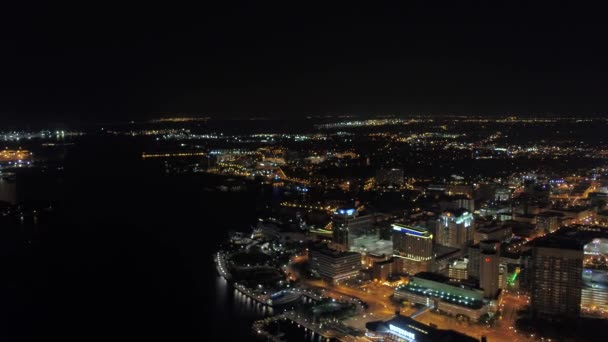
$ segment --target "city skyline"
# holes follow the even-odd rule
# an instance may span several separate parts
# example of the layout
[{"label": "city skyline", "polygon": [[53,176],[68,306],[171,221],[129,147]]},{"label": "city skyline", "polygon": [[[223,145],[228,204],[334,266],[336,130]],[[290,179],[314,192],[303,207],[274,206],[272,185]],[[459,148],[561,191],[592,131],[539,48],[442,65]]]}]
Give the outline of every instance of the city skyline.
[{"label": "city skyline", "polygon": [[380,342],[515,342],[598,341],[608,325],[608,46],[603,43],[608,29],[604,8],[583,5],[517,1],[442,4],[412,1],[389,4],[232,2],[198,3],[191,7],[168,4],[9,4],[0,35],[2,72],[0,76],[0,192],[0,341],[93,340]]}]

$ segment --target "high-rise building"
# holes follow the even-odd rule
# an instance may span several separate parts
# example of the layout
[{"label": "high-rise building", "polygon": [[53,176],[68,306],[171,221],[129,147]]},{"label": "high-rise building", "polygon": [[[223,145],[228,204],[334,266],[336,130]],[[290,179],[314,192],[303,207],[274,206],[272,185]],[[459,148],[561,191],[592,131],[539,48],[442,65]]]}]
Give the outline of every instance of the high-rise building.
[{"label": "high-rise building", "polygon": [[474,233],[474,218],[472,213],[465,209],[459,209],[455,210],[448,210],[442,213],[439,218],[436,229],[436,242],[441,245],[463,249],[463,250],[473,241]]},{"label": "high-rise building", "polygon": [[531,304],[532,312],[537,315],[554,317],[558,316],[574,318],[580,316],[583,263],[583,250],[575,243],[563,240],[543,239],[535,244],[532,251],[531,296]]},{"label": "high-rise building", "polygon": [[485,298],[489,299],[493,299],[497,296],[500,286],[499,282],[500,260],[500,242],[493,240],[488,240],[480,242],[479,284],[481,289],[483,289]]},{"label": "high-rise building", "polygon": [[531,299],[532,312],[540,316],[560,319],[568,319],[580,316],[606,319],[605,313],[608,309],[608,231],[604,227],[581,225],[577,225],[562,228],[541,238],[534,239],[531,256],[525,259],[524,270],[522,281],[532,294]]},{"label": "high-rise building", "polygon": [[397,272],[402,273],[414,274],[420,272],[431,270],[433,261],[433,236],[425,227],[414,227],[396,223],[392,225],[393,229],[393,254],[395,261]]},{"label": "high-rise building", "polygon": [[475,244],[468,247],[468,259],[469,261],[467,265],[467,273],[468,277],[479,280],[480,268],[481,250],[479,244]]},{"label": "high-rise building", "polygon": [[373,224],[376,217],[375,215],[368,215],[360,216],[357,210],[353,208],[340,208],[335,211],[332,216],[333,242],[336,249],[347,251],[353,244],[354,238],[370,233],[373,228]]},{"label": "high-rise building", "polygon": [[337,282],[357,276],[361,269],[361,255],[354,252],[345,252],[332,250],[324,246],[316,246],[309,249],[309,259],[311,270],[313,273],[323,278],[333,282]]},{"label": "high-rise building", "polygon": [[561,219],[564,215],[560,213],[552,212],[545,212],[537,215],[536,218],[536,230],[543,233],[549,233],[553,232],[559,228]]}]

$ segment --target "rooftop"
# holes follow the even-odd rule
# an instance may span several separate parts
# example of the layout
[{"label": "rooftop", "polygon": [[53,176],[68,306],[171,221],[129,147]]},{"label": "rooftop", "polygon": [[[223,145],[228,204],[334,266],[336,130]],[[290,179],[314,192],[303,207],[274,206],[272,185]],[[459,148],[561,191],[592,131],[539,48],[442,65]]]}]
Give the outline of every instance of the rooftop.
[{"label": "rooftop", "polygon": [[443,214],[447,216],[452,216],[459,217],[463,215],[467,214],[470,212],[466,209],[464,208],[460,208],[458,209],[449,209],[445,211],[444,212]]},{"label": "rooftop", "polygon": [[391,333],[397,335],[397,336],[406,334],[412,336],[411,340],[422,341],[455,342],[474,342],[478,341],[477,339],[452,330],[443,330],[431,327],[417,321],[411,318],[399,315],[397,315],[388,321],[379,321],[369,322],[366,324],[366,328],[371,331],[383,333]]},{"label": "rooftop", "polygon": [[565,249],[582,250],[584,246],[595,239],[601,238],[608,239],[608,229],[600,227],[578,225],[565,227],[543,237],[535,239],[532,246],[551,248]]},{"label": "rooftop", "polygon": [[495,231],[510,229],[510,227],[506,226],[498,225],[494,225],[496,226],[488,226],[482,227],[477,230],[480,233],[488,233],[497,232]]},{"label": "rooftop", "polygon": [[334,250],[322,245],[323,246],[315,246],[310,248],[311,251],[314,251],[334,258],[338,258],[350,256],[355,255],[360,255],[359,253],[347,251],[342,251]]}]

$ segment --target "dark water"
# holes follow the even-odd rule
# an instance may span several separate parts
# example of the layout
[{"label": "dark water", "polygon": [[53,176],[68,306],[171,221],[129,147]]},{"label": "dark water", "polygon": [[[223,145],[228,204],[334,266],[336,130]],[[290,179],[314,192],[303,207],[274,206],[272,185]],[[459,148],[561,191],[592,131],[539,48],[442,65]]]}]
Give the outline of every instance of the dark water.
[{"label": "dark water", "polygon": [[[256,221],[258,209],[273,195],[272,190],[253,184],[249,185],[247,191],[236,193],[203,191],[207,187],[213,187],[225,180],[202,175],[176,176],[163,176],[157,165],[139,161],[140,150],[131,139],[106,140],[101,144],[93,138],[89,138],[68,153],[64,172],[58,176],[61,185],[54,196],[57,200],[54,214],[42,224],[32,227],[2,226],[1,267],[4,271],[1,292],[0,340],[13,341],[48,340],[115,340],[119,339],[148,340],[250,340],[251,321],[269,314],[235,292],[216,273],[212,257],[228,230],[245,230]],[[27,191],[38,197],[35,188]],[[27,199],[28,193],[18,196]]]}]

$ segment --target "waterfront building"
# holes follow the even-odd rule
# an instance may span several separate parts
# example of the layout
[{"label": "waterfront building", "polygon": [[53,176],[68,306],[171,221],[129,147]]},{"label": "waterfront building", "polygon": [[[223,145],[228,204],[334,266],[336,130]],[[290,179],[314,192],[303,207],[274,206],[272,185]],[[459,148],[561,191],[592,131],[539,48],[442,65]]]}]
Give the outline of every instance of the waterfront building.
[{"label": "waterfront building", "polygon": [[325,246],[317,246],[309,248],[309,259],[311,270],[314,274],[332,282],[336,282],[355,277],[358,275],[361,269],[361,258],[360,253],[340,251],[330,249]]},{"label": "waterfront building", "polygon": [[454,342],[478,342],[479,340],[473,337],[451,330],[443,330],[423,324],[409,317],[402,316],[398,314],[396,316],[386,321],[375,321],[366,323],[367,335],[374,340],[394,341],[421,342],[449,341]]}]

